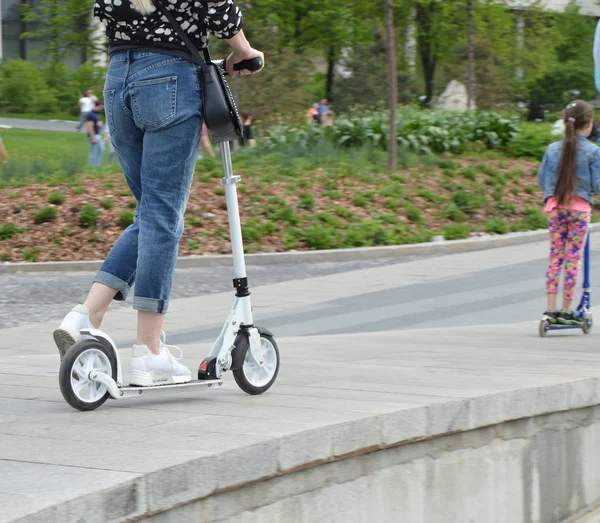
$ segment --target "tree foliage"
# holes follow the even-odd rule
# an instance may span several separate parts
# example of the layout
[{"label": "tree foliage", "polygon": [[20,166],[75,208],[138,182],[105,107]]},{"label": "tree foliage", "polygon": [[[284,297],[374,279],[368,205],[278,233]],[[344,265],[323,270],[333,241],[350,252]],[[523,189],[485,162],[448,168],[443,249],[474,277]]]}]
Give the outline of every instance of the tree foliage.
[{"label": "tree foliage", "polygon": [[43,47],[39,54],[43,61],[58,64],[65,61],[68,57],[77,54],[86,62],[90,50],[98,48],[100,44],[92,38],[93,32],[91,26],[91,3],[86,0],[40,0],[39,2],[29,3],[25,2],[22,6],[22,18],[24,22],[31,25],[32,29],[22,34],[21,38],[38,39],[43,42]]}]

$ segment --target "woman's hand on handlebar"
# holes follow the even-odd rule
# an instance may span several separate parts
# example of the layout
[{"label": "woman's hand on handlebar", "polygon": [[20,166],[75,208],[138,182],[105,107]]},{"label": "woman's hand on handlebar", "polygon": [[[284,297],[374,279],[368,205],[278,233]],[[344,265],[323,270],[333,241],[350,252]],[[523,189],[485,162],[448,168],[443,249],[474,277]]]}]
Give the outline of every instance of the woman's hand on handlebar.
[{"label": "woman's hand on handlebar", "polygon": [[[260,71],[264,65],[264,53],[252,48],[246,38],[243,30],[240,30],[237,34],[227,41],[234,51],[228,56],[225,63],[227,71],[232,77],[238,72],[242,75],[254,74]],[[239,71],[234,70],[234,65],[246,60],[251,60],[257,58],[261,58],[263,66],[260,69],[254,70],[243,69]]]},{"label": "woman's hand on handlebar", "polygon": [[[248,75],[258,73],[264,66],[264,54],[260,51],[249,47],[245,50],[235,50],[226,58],[226,68],[229,74],[233,77],[237,72],[241,75]],[[251,60],[255,58],[260,58],[263,64],[260,69],[252,71],[247,69],[243,69],[239,71],[234,71],[234,65],[246,60]]]}]

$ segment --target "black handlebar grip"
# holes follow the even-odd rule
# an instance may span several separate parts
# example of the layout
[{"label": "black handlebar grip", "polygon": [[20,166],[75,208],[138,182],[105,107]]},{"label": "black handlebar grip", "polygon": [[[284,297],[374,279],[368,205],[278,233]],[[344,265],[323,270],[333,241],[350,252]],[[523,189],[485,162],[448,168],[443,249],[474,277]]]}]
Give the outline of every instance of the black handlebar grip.
[{"label": "black handlebar grip", "polygon": [[261,58],[252,58],[254,59],[244,60],[238,63],[234,64],[234,70],[237,71],[243,70],[256,71],[260,70],[263,66],[263,62]]}]

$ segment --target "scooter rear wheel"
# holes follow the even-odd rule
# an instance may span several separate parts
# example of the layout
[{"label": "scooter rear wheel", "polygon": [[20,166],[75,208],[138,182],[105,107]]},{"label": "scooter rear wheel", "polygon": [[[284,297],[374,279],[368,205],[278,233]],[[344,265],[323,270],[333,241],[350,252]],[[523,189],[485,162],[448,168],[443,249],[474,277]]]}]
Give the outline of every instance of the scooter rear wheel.
[{"label": "scooter rear wheel", "polygon": [[103,404],[110,396],[105,385],[94,381],[89,378],[90,371],[95,370],[106,374],[117,380],[117,367],[114,354],[100,342],[96,340],[82,340],[69,349],[62,361],[59,373],[59,383],[62,394],[67,403],[77,410],[84,411],[94,410]]},{"label": "scooter rear wheel", "polygon": [[263,352],[264,362],[261,368],[254,359],[250,350],[249,344],[246,344],[245,353],[241,355],[243,358],[243,365],[238,369],[233,371],[234,378],[239,387],[245,392],[251,395],[258,395],[264,393],[272,386],[276,379],[278,374],[280,362],[279,350],[273,336],[265,333],[261,333],[261,347]]}]

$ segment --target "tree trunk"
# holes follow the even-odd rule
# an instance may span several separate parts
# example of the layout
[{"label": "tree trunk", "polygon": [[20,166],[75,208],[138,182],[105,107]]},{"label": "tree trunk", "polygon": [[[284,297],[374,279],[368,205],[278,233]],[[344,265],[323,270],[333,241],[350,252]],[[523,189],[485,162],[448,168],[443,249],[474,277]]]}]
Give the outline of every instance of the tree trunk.
[{"label": "tree trunk", "polygon": [[472,15],[473,5],[473,0],[466,0],[466,19],[467,41],[468,68],[467,83],[467,106],[469,110],[474,109],[474,90],[475,86],[474,69],[474,60],[473,27]]},{"label": "tree trunk", "polygon": [[327,61],[328,63],[327,68],[326,91],[325,97],[330,101],[332,100],[333,96],[332,94],[333,90],[334,79],[336,59],[336,53],[334,47],[330,46],[327,51]]},{"label": "tree trunk", "polygon": [[396,44],[394,23],[393,16],[393,0],[384,0],[387,38],[388,70],[388,86],[389,100],[390,120],[388,152],[388,159],[389,169],[392,173],[396,170],[397,158],[397,143],[396,120],[397,96],[397,74],[396,51]]},{"label": "tree trunk", "polygon": [[417,46],[421,61],[424,78],[425,90],[425,97],[423,105],[429,105],[433,97],[433,88],[436,64],[436,58],[432,43],[434,37],[433,32],[433,13],[436,8],[436,2],[432,1],[425,5],[421,2],[417,3],[416,8],[417,40]]},{"label": "tree trunk", "polygon": [[[27,43],[26,39],[21,38],[19,41],[19,58],[26,60],[27,58]],[[23,19],[21,16],[20,29],[21,34],[29,30],[27,23],[23,21]],[[21,0],[20,3],[21,9],[21,13],[24,5],[28,5],[28,0]]]}]

